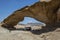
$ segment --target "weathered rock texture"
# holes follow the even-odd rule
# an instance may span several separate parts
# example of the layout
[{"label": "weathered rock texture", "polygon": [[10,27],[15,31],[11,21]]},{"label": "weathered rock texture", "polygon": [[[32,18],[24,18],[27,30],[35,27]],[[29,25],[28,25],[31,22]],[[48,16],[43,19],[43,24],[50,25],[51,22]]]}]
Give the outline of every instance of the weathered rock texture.
[{"label": "weathered rock texture", "polygon": [[[57,19],[57,13],[60,5],[60,0],[53,0],[49,2],[38,2],[32,5],[32,6],[26,6],[26,7],[24,7],[24,8],[17,10],[9,16],[3,20],[3,24],[2,24],[3,26],[15,26],[19,22],[24,20],[24,17],[32,17],[32,18],[35,18],[36,20],[46,23],[46,24],[49,24],[52,25],[56,23],[58,19]],[[60,16],[59,16],[60,17]],[[59,19],[60,19],[60,18]]]},{"label": "weathered rock texture", "polygon": [[[0,40],[60,40],[60,28],[59,28],[52,32],[45,32],[46,31],[45,29],[44,32],[46,33],[41,33],[43,32],[43,30],[37,31],[32,31],[34,30],[28,31],[20,31],[22,30],[19,31],[17,30],[9,32],[10,31],[1,27],[0,28]],[[21,28],[23,27],[18,26]],[[37,34],[37,32],[38,32],[38,33]]]}]

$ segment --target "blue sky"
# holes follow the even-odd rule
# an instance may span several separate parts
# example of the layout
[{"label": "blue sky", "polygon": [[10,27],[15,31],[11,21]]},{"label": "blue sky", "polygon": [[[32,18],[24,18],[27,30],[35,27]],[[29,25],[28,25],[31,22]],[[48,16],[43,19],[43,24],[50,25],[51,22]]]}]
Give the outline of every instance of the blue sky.
[{"label": "blue sky", "polygon": [[[39,0],[0,0],[0,21],[2,21],[11,14],[16,10],[20,9],[25,6],[34,4],[34,3],[38,1]],[[35,20],[35,19],[27,17],[26,18],[25,16],[24,21],[20,22],[24,24],[30,22],[39,22]]]}]

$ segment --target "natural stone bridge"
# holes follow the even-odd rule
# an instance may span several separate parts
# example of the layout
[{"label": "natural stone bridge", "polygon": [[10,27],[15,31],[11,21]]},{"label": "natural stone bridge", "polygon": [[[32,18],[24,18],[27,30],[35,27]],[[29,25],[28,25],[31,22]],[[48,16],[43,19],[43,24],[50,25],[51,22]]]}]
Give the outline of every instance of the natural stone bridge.
[{"label": "natural stone bridge", "polygon": [[60,0],[53,0],[49,2],[39,2],[41,1],[37,2],[31,6],[25,6],[25,7],[15,11],[9,16],[3,20],[2,24],[2,28],[3,27],[10,29],[15,28],[12,26],[14,26],[19,22],[24,20],[24,17],[30,17],[34,18],[39,21],[46,23],[48,26],[48,24],[52,26],[55,26],[55,23],[58,22],[59,22],[60,18],[59,19],[60,16],[57,15],[59,15],[58,12],[60,5]]}]

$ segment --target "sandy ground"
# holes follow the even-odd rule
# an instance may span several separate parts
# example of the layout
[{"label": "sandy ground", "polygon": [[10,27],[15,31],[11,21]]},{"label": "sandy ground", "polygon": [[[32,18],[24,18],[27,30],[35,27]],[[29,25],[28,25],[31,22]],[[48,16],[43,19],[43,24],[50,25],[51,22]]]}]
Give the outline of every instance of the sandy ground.
[{"label": "sandy ground", "polygon": [[0,40],[60,40],[60,28],[55,29],[57,30],[52,31],[48,31],[44,32],[46,31],[43,32],[43,30],[36,30],[32,31],[34,30],[29,31],[25,31],[19,30],[11,31],[11,32],[8,30],[1,27],[0,28]]}]

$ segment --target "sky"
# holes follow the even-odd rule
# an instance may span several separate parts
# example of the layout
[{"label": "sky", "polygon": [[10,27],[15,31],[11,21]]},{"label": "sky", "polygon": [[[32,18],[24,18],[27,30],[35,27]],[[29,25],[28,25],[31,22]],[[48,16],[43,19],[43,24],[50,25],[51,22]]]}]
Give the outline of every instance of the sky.
[{"label": "sky", "polygon": [[[15,11],[24,7],[25,6],[29,5],[33,5],[34,3],[38,1],[39,0],[0,0],[0,21],[2,21],[7,17],[10,15]],[[30,22],[34,23],[35,22],[40,22],[34,19],[35,18],[25,17],[24,20],[25,21],[19,22],[25,24]]]}]

